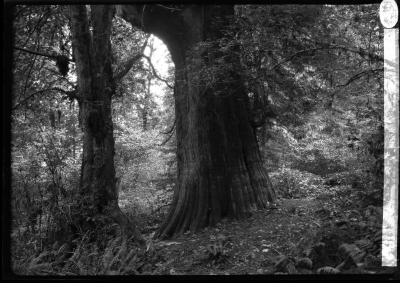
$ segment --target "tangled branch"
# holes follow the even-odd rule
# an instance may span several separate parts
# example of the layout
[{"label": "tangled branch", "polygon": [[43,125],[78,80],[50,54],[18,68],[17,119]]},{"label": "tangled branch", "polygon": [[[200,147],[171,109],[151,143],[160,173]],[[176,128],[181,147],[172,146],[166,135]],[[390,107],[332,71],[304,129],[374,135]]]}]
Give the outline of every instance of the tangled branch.
[{"label": "tangled branch", "polygon": [[69,91],[67,91],[57,87],[53,87],[55,88],[50,88],[37,91],[30,94],[24,99],[23,100],[19,102],[10,109],[15,110],[32,98],[38,94],[39,94],[50,91],[56,91],[61,92],[67,95],[68,98],[72,99],[76,99],[78,98],[75,90]]}]

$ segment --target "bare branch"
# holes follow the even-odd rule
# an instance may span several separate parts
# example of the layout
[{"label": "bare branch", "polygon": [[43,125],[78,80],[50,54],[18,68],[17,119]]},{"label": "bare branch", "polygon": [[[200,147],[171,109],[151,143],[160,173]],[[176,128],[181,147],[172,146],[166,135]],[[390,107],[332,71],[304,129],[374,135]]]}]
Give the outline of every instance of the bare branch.
[{"label": "bare branch", "polygon": [[161,144],[158,145],[160,146],[164,146],[172,137],[175,131],[176,121],[175,119],[174,122],[171,128],[171,129],[166,132],[161,132],[164,134],[168,134],[167,140],[166,138]]},{"label": "bare branch", "polygon": [[170,130],[169,128],[169,130],[165,132],[160,132],[164,134],[169,134],[174,130],[176,122],[176,120],[175,118],[172,126]]},{"label": "bare branch", "polygon": [[15,110],[21,106],[36,95],[42,93],[49,91],[56,91],[61,92],[65,94],[70,98],[73,99],[77,99],[76,91],[75,90],[69,91],[67,91],[57,87],[52,87],[54,88],[45,89],[34,92],[30,94],[24,99],[11,108],[13,110]]},{"label": "bare branch", "polygon": [[358,54],[364,58],[366,57],[372,60],[373,61],[379,62],[383,62],[383,57],[366,51],[360,48],[360,49],[351,48],[343,46],[337,45],[326,45],[328,46],[323,46],[299,51],[286,58],[279,62],[270,69],[272,70],[276,69],[279,66],[287,62],[292,60],[292,59],[301,55],[314,52],[319,50],[338,49]]},{"label": "bare branch", "polygon": [[367,75],[371,73],[373,74],[375,73],[379,73],[379,72],[383,73],[384,69],[383,68],[380,68],[376,69],[371,69],[365,70],[351,77],[346,83],[341,85],[337,85],[336,87],[343,87],[347,86],[354,81],[361,78],[362,77]]},{"label": "bare branch", "polygon": [[141,56],[146,59],[148,62],[154,76],[159,80],[165,83],[168,88],[173,89],[175,88],[171,85],[169,83],[166,79],[161,78],[157,73],[154,67],[154,66],[151,61],[151,58],[145,55]]},{"label": "bare branch", "polygon": [[[17,50],[21,51],[35,55],[37,55],[49,58],[49,59],[56,60],[57,56],[59,56],[59,54],[50,54],[32,50],[23,48],[16,46],[12,47]],[[65,57],[69,62],[73,62],[73,60],[67,57]]]},{"label": "bare branch", "polygon": [[383,74],[383,68],[379,68],[377,69],[373,69],[365,70],[352,76],[346,83],[341,85],[336,85],[334,88],[336,89],[329,95],[331,95],[328,103],[328,108],[332,109],[338,112],[344,112],[341,110],[333,108],[333,102],[336,96],[342,88],[346,87],[347,86],[353,82],[363,77],[364,76],[369,74],[372,73],[372,74],[379,73]]},{"label": "bare branch", "polygon": [[379,62],[383,62],[383,57],[379,55],[369,52],[364,49],[360,48],[359,49],[346,47],[347,46],[332,45],[334,46],[330,46],[329,49],[342,49],[340,50],[351,52],[360,55],[361,57],[370,59],[372,61]]},{"label": "bare branch", "polygon": [[281,65],[287,62],[292,60],[294,58],[306,53],[313,52],[317,50],[324,49],[326,49],[321,47],[319,48],[315,48],[303,50],[297,52],[286,58],[279,62],[270,69],[273,70],[280,66]]},{"label": "bare branch", "polygon": [[170,7],[160,4],[155,5],[158,6],[168,10],[175,11],[181,11],[184,9],[182,9],[171,7]]}]

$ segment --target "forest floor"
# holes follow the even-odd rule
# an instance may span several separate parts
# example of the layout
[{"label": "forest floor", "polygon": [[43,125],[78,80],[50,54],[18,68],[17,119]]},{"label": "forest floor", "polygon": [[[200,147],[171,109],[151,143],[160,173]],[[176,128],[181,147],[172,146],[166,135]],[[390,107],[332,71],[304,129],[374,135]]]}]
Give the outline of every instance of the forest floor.
[{"label": "forest floor", "polygon": [[[72,251],[67,244],[56,243],[50,248],[31,253],[27,248],[29,243],[22,241],[15,253],[14,269],[17,274],[40,275],[125,275],[139,274],[166,275],[225,275],[266,274],[308,274],[359,273],[363,274],[388,273],[394,272],[381,267],[382,208],[377,201],[367,197],[364,190],[348,182],[349,178],[340,178],[339,175],[321,178],[311,174],[301,174],[296,171],[297,185],[288,185],[290,182],[280,182],[271,174],[279,197],[277,201],[266,209],[254,211],[251,216],[243,219],[224,219],[213,227],[209,227],[195,233],[189,232],[169,240],[154,239],[153,235],[164,217],[153,213],[137,214],[135,219],[141,219],[141,232],[146,240],[146,247],[138,246],[136,242],[105,234],[99,230],[100,244],[81,238]],[[121,201],[131,201],[126,193]]]},{"label": "forest floor", "polygon": [[164,271],[170,274],[258,274],[273,273],[275,259],[281,255],[296,255],[291,253],[298,251],[296,248],[299,242],[305,242],[312,232],[321,226],[321,221],[316,212],[323,208],[323,203],[317,200],[301,199],[280,199],[275,207],[254,212],[250,218],[237,221],[224,221],[211,228],[207,228],[198,233],[188,233],[170,241],[161,241],[154,243],[154,248],[167,260],[163,263]]},{"label": "forest floor", "polygon": [[[375,219],[379,219],[379,208],[369,209],[374,212],[365,215],[353,206],[350,201],[356,196],[351,194],[351,187],[338,186],[333,188],[320,190],[314,193],[313,197],[305,198],[278,199],[276,204],[267,209],[255,211],[250,218],[239,220],[225,220],[215,226],[196,233],[187,233],[168,241],[155,241],[147,247],[149,255],[153,253],[153,259],[143,264],[138,270],[140,274],[168,274],[211,275],[246,274],[272,274],[283,273],[288,274],[339,273],[380,273],[380,224]],[[314,263],[306,268],[298,262],[305,258],[311,258]],[[323,245],[324,251],[315,257],[315,250],[318,245]],[[325,266],[330,266],[325,272],[316,270]],[[339,246],[346,243],[349,244],[341,252]],[[151,233],[144,236],[151,238]],[[370,215],[375,215],[373,220]]]}]

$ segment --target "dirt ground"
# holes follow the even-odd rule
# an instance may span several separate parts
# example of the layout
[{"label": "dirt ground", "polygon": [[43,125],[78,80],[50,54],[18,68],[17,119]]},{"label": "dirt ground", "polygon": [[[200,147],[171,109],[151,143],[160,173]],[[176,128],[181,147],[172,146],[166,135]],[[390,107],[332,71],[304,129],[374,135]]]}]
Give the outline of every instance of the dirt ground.
[{"label": "dirt ground", "polygon": [[[301,256],[301,252],[311,243],[313,234],[321,225],[321,219],[318,214],[324,207],[322,201],[306,199],[280,199],[277,204],[265,210],[255,211],[251,217],[241,220],[226,220],[211,228],[207,228],[198,233],[187,233],[169,241],[156,241],[147,247],[161,256],[159,266],[163,268],[159,273],[166,274],[266,274],[274,272],[274,264],[280,255],[293,256]],[[150,272],[151,264],[142,267],[142,272],[146,273],[146,267]]]}]

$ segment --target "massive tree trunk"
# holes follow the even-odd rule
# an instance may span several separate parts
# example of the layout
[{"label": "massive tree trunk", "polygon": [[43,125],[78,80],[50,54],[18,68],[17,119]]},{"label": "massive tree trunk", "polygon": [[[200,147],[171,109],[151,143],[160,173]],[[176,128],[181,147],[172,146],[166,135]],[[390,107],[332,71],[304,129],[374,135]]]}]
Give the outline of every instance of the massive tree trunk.
[{"label": "massive tree trunk", "polygon": [[175,103],[178,171],[177,183],[171,208],[166,220],[158,232],[160,238],[170,237],[188,230],[195,231],[206,226],[215,224],[223,217],[240,218],[249,214],[253,209],[264,208],[275,199],[275,194],[261,159],[254,129],[252,128],[247,95],[241,73],[237,46],[227,47],[225,51],[220,50],[219,45],[224,38],[229,40],[229,35],[224,31],[228,28],[234,13],[233,6],[183,6],[167,7],[160,5],[119,6],[117,11],[134,25],[161,38],[168,47],[175,65]]},{"label": "massive tree trunk", "polygon": [[87,8],[83,5],[72,5],[70,9],[72,40],[77,72],[81,124],[83,132],[83,152],[80,187],[82,207],[87,215],[95,217],[99,215],[105,216],[120,224],[123,231],[140,239],[135,227],[121,211],[118,205],[118,193],[116,189],[114,161],[114,142],[111,109],[111,102],[112,96],[115,91],[115,86],[111,66],[111,47],[110,40],[111,22],[113,15],[113,10],[111,6],[93,5],[90,10],[91,28],[89,25]]}]

